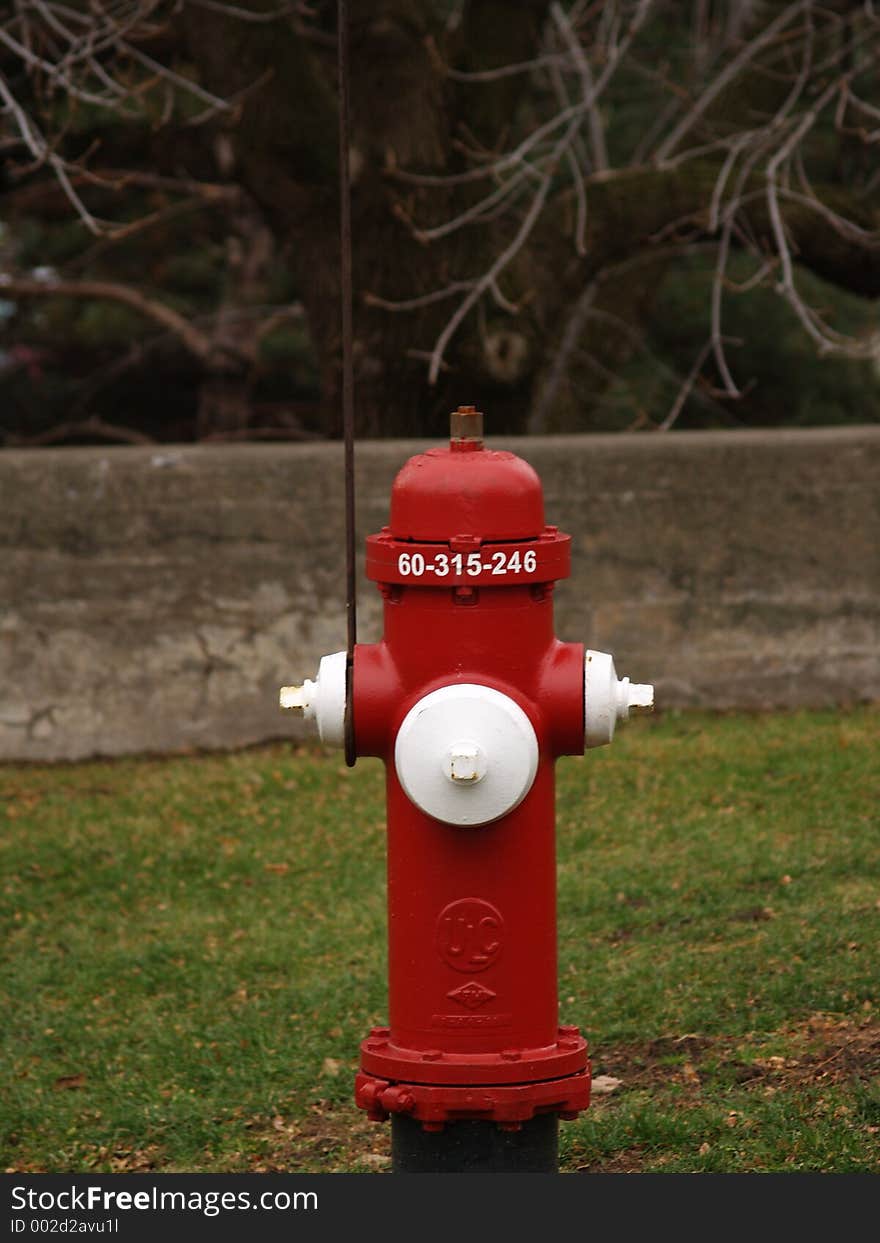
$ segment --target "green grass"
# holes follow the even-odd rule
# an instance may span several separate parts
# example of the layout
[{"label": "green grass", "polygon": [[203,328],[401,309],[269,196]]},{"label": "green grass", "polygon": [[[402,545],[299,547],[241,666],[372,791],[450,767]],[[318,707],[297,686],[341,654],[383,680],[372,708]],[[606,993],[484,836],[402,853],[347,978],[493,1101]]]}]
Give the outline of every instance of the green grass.
[{"label": "green grass", "polygon": [[[358,1041],[385,1014],[384,775],[377,761],[347,771],[339,756],[278,745],[227,756],[0,769],[1,909],[4,934],[0,1170],[379,1170],[387,1168],[388,1128],[366,1123],[350,1101]],[[590,1038],[595,1073],[622,1081],[576,1122],[561,1127],[564,1170],[880,1170],[880,1016],[877,1011],[880,909],[880,712],[868,708],[846,713],[714,717],[676,714],[632,724],[606,751],[559,763],[560,994],[563,1021],[580,1023]]]}]

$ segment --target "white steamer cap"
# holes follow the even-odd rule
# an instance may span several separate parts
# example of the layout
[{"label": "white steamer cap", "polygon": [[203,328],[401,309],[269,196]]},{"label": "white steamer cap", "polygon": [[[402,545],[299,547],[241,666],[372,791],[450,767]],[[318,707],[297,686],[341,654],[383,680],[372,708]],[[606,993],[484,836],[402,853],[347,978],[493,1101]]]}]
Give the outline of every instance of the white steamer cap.
[{"label": "white steamer cap", "polygon": [[445,823],[471,828],[489,823],[512,811],[525,797],[534,782],[538,763],[538,739],[526,713],[509,697],[496,690],[479,684],[460,683],[442,687],[419,700],[404,718],[395,743],[395,767],[402,786],[409,798],[425,813]]}]

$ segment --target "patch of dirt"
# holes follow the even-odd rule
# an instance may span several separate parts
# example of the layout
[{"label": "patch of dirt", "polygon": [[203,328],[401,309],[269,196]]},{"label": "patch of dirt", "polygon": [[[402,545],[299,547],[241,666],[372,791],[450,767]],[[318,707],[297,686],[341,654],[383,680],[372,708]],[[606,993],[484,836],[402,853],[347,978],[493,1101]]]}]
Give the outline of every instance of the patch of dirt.
[{"label": "patch of dirt", "polygon": [[706,1050],[712,1048],[714,1042],[712,1038],[693,1033],[689,1033],[678,1037],[661,1037],[650,1041],[646,1047],[649,1058],[653,1061],[666,1058],[686,1056],[690,1060],[696,1059]]},{"label": "patch of dirt", "polygon": [[756,906],[734,913],[728,917],[729,921],[734,922],[765,922],[775,918],[775,913],[772,908],[765,906]]},{"label": "patch of dirt", "polygon": [[716,1049],[720,1042],[715,1039],[696,1034],[686,1034],[678,1037],[669,1036],[657,1038],[648,1042],[624,1045],[595,1051],[592,1056],[593,1075],[609,1075],[622,1080],[621,1090],[636,1086],[666,1085],[672,1082],[693,1082],[690,1069],[708,1049]]},{"label": "patch of dirt", "polygon": [[[593,1056],[593,1074],[611,1075],[623,1081],[618,1096],[629,1088],[662,1087],[674,1083],[698,1090],[705,1076],[732,1072],[735,1082],[748,1086],[795,1087],[819,1083],[837,1083],[855,1078],[867,1080],[880,1073],[880,1021],[872,1016],[849,1018],[818,1014],[799,1024],[750,1038],[709,1037],[694,1033],[662,1037],[646,1042],[596,1050]],[[743,1045],[752,1047],[764,1045],[775,1050],[785,1049],[766,1056],[743,1056]],[[703,1064],[710,1060],[711,1069]]]},{"label": "patch of dirt", "polygon": [[840,1019],[825,1015],[813,1015],[803,1026],[780,1033],[791,1041],[791,1055],[755,1059],[752,1065],[761,1070],[764,1080],[774,1078],[784,1086],[811,1083],[836,1083],[853,1079],[868,1080],[880,1073],[880,1021],[873,1019]]},{"label": "patch of dirt", "polygon": [[575,1172],[588,1174],[607,1173],[640,1173],[645,1165],[645,1154],[643,1148],[638,1145],[629,1149],[622,1150],[606,1157],[601,1158],[575,1166]]},{"label": "patch of dirt", "polygon": [[[73,1169],[108,1169],[114,1173],[150,1173],[162,1169],[164,1165],[164,1155],[159,1145],[151,1144],[143,1148],[137,1149],[92,1145],[81,1147],[71,1159]],[[4,1173],[35,1173],[58,1172],[48,1169],[45,1165],[27,1161],[23,1161],[4,1168]]]},{"label": "patch of dirt", "polygon": [[320,1100],[311,1103],[307,1118],[289,1122],[277,1115],[266,1128],[251,1128],[251,1136],[261,1140],[264,1151],[251,1157],[251,1172],[269,1172],[344,1172],[359,1164],[365,1169],[380,1171],[390,1168],[390,1125],[368,1122],[364,1113],[352,1104]]},{"label": "patch of dirt", "polygon": [[121,1148],[101,1148],[96,1151],[95,1158],[95,1164],[107,1162],[114,1173],[148,1173],[154,1171],[162,1162],[162,1154],[160,1148],[154,1144],[141,1149],[130,1150]]}]

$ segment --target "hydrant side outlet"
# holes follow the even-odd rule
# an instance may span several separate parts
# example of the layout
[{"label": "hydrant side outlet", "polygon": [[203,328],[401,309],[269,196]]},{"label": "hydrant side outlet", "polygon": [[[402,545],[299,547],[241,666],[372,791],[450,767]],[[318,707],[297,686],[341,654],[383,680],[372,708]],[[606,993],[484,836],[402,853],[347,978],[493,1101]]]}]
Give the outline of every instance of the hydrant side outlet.
[{"label": "hydrant side outlet", "polygon": [[[351,692],[357,754],[382,757],[386,766],[388,842],[389,1024],[373,1030],[362,1045],[355,1100],[375,1120],[401,1115],[433,1132],[453,1121],[483,1119],[513,1133],[541,1114],[572,1118],[589,1104],[590,1074],[586,1043],[576,1027],[558,1025],[554,759],[611,741],[616,722],[652,703],[652,689],[618,680],[611,657],[555,638],[552,601],[555,582],[569,575],[571,538],[545,523],[542,486],[533,468],[511,453],[486,450],[474,409],[456,411],[451,445],[411,457],[394,481],[389,525],[367,539],[367,572],[384,598],[384,635],[378,643],[356,645]],[[323,661],[316,685],[285,689],[286,699],[316,720],[323,740],[342,743],[346,686],[335,665],[339,654]]]}]

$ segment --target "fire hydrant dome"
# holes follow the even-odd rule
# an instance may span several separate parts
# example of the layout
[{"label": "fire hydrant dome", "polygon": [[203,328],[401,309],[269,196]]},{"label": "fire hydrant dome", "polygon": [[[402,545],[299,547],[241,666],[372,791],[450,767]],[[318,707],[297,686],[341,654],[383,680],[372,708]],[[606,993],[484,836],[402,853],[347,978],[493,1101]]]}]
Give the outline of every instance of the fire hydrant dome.
[{"label": "fire hydrant dome", "polygon": [[399,472],[392,487],[389,530],[397,540],[446,541],[457,536],[472,535],[486,541],[520,540],[538,538],[545,528],[542,484],[537,474],[527,462],[510,452],[484,449],[466,452],[437,448],[412,457]]}]

